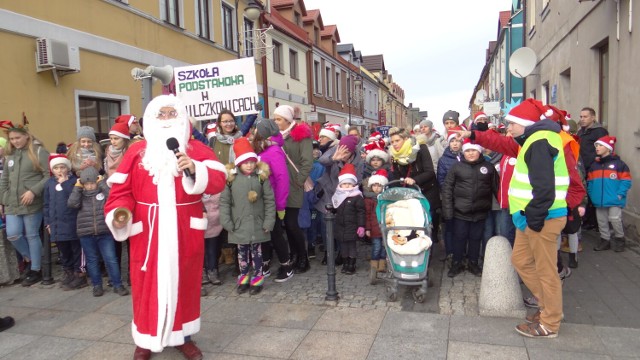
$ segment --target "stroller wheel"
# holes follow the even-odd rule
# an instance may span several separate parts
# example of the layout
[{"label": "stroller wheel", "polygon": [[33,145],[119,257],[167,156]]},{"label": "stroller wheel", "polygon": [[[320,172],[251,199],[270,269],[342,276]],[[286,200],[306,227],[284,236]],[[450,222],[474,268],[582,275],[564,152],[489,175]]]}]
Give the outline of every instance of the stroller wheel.
[{"label": "stroller wheel", "polygon": [[394,292],[392,287],[388,286],[386,289],[388,293],[388,300],[392,302],[395,302],[397,299],[397,291]]},{"label": "stroller wheel", "polygon": [[414,289],[412,292],[413,297],[414,301],[415,301],[419,303],[423,303],[425,299],[425,294],[423,293],[418,289]]}]

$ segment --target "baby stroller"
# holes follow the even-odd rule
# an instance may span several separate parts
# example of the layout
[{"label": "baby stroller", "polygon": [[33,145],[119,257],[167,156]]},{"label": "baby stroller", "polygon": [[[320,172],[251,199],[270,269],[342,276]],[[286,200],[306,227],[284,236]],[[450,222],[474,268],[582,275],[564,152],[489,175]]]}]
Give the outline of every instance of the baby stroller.
[{"label": "baby stroller", "polygon": [[417,186],[413,188],[403,187],[389,187],[403,183],[402,179],[389,182],[382,193],[378,195],[378,204],[376,210],[376,215],[382,231],[383,241],[387,254],[388,272],[385,277],[387,294],[390,301],[397,301],[398,285],[420,286],[413,289],[412,294],[415,301],[421,303],[425,300],[428,284],[427,270],[431,245],[431,223],[429,203]]}]

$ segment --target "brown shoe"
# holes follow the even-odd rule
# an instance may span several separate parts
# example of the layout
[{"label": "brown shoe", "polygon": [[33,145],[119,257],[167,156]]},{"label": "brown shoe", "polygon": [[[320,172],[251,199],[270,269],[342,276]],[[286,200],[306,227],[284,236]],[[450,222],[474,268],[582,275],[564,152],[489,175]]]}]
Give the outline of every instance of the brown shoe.
[{"label": "brown shoe", "polygon": [[527,337],[536,338],[555,338],[559,335],[555,332],[546,329],[541,323],[537,322],[535,323],[523,323],[517,326],[516,326],[515,330],[520,334]]},{"label": "brown shoe", "polygon": [[176,346],[176,350],[177,349],[183,354],[186,359],[191,360],[201,360],[203,359],[203,355],[199,348],[194,344],[196,343],[192,341],[188,341],[183,345]]},{"label": "brown shoe", "polygon": [[540,318],[541,312],[542,311],[538,310],[533,314],[529,315],[526,316],[525,321],[528,323],[535,323],[540,322]]},{"label": "brown shoe", "polygon": [[134,356],[133,359],[136,360],[149,360],[151,356],[151,352],[149,349],[145,349],[138,346],[137,346],[134,352]]}]

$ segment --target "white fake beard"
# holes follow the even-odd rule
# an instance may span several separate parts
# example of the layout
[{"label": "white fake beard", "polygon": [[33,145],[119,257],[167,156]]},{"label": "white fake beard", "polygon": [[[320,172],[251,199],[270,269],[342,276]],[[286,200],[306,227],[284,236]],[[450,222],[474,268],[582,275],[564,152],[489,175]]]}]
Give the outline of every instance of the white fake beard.
[{"label": "white fake beard", "polygon": [[145,168],[153,178],[153,183],[157,185],[159,176],[169,175],[176,178],[179,175],[176,156],[172,151],[168,149],[166,143],[167,139],[174,137],[178,140],[180,153],[185,151],[185,144],[188,137],[185,133],[185,124],[183,119],[159,120],[154,120],[151,126],[145,126],[145,137],[147,144],[145,153],[142,159],[142,163]]}]

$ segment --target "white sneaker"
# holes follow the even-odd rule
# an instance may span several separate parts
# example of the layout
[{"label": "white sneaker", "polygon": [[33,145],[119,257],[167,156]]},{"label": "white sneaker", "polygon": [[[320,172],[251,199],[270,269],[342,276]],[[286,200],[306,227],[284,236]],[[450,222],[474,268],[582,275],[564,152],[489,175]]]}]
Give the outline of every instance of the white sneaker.
[{"label": "white sneaker", "polygon": [[562,271],[558,274],[560,278],[561,281],[563,281],[567,278],[571,276],[572,272],[571,268],[570,268],[567,266],[563,266],[563,267]]}]

